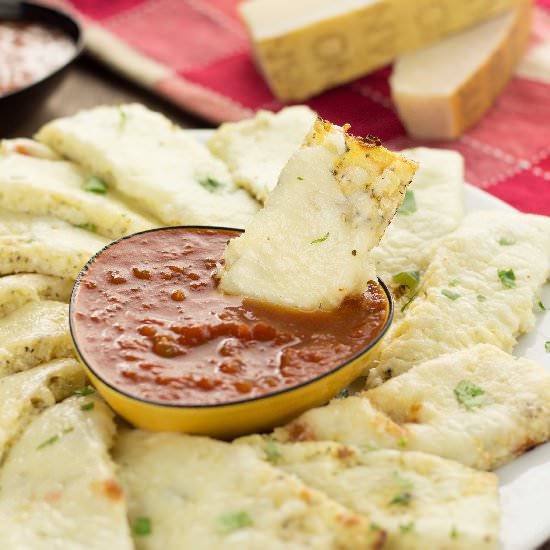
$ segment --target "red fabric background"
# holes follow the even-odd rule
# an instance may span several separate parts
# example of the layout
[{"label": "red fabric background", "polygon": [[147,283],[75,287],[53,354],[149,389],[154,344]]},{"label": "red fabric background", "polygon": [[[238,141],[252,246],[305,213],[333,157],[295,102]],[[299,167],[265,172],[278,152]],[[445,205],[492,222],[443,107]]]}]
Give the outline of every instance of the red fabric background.
[{"label": "red fabric background", "polygon": [[[524,211],[550,215],[550,85],[527,79],[515,77],[487,115],[460,139],[450,143],[424,143],[408,138],[392,107],[387,79],[391,69],[386,68],[351,83],[326,92],[308,102],[321,116],[337,123],[350,122],[356,134],[370,133],[379,136],[386,146],[394,149],[422,144],[456,149],[466,157],[466,180]],[[178,102],[179,90],[192,85],[195,97],[192,105],[181,98],[180,104],[216,122],[221,118],[213,100],[199,107],[201,90],[215,98],[229,99],[236,110],[235,118],[261,108],[277,110],[283,105],[273,97],[253,63],[245,31],[236,13],[237,0],[68,0],[86,18],[101,26],[145,55],[172,69],[172,76],[157,85],[157,91]],[[539,0],[534,23],[534,41],[550,40],[550,0]]]}]

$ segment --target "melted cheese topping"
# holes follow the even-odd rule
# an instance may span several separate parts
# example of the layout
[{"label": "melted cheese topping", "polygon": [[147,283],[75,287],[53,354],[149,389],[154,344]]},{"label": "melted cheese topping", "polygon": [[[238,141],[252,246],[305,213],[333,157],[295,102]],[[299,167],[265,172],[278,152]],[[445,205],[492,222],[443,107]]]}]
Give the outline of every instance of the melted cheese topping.
[{"label": "melted cheese topping", "polygon": [[48,275],[32,274],[19,274],[0,277],[0,318],[9,314],[27,303],[43,300],[51,300],[64,302],[68,302],[72,291],[72,282],[68,280]]},{"label": "melted cheese topping", "polygon": [[88,231],[78,228],[58,219],[51,217],[41,217],[24,214],[17,214],[0,210],[0,274],[11,274],[21,272],[33,272],[67,278],[75,278],[86,263],[92,256],[107,244],[107,240]]},{"label": "melted cheese topping", "polygon": [[[60,548],[103,550],[107,548],[129,550],[133,548],[126,519],[125,497],[114,476],[114,468],[107,451],[115,431],[111,410],[98,399],[80,397],[70,399],[47,410],[35,419],[11,450],[0,472],[1,493],[0,498],[0,548],[30,548],[37,550]],[[95,403],[92,409],[80,410],[83,403]]]},{"label": "melted cheese topping", "polygon": [[70,357],[74,354],[72,342],[69,331],[68,308],[67,304],[54,301],[38,301],[28,303],[0,320],[0,377],[31,368],[41,363],[55,358]]},{"label": "melted cheese topping", "polygon": [[155,434],[132,430],[119,436],[115,451],[115,459],[119,465],[121,480],[128,494],[129,516],[131,524],[139,517],[148,517],[151,522],[151,533],[147,536],[135,536],[135,542],[138,549],[165,550],[187,548],[216,549],[267,548],[271,549],[378,548],[384,534],[370,530],[366,521],[316,490],[307,487],[294,477],[264,463],[251,449],[205,438],[173,434]]},{"label": "melted cheese topping", "polygon": [[346,134],[345,129],[318,120],[303,147],[293,155],[282,172],[278,184],[267,200],[265,206],[249,224],[243,235],[230,241],[224,254],[224,266],[221,270],[220,288],[227,293],[251,297],[277,304],[305,309],[334,309],[346,297],[364,292],[368,282],[376,277],[372,260],[368,253],[378,243],[401,202],[416,168],[415,164],[380,147]]},{"label": "melted cheese topping", "polygon": [[[493,469],[513,459],[532,447],[550,439],[550,375],[541,367],[528,359],[518,359],[490,345],[478,345],[473,348],[439,357],[421,364],[408,372],[374,389],[346,399],[333,400],[328,406],[310,410],[286,427],[275,430],[275,436],[282,441],[311,439],[332,440],[365,448],[370,446],[428,452],[480,469]],[[463,381],[474,384],[484,392],[479,405],[468,407],[458,399],[455,391]]]},{"label": "melted cheese topping", "polygon": [[0,379],[0,460],[13,442],[31,421],[33,417],[57,402],[71,396],[75,390],[84,386],[86,378],[81,366],[75,359],[60,359],[36,367],[29,370]]},{"label": "melted cheese topping", "polygon": [[192,224],[242,227],[260,207],[244,190],[237,189],[224,163],[212,155],[209,150],[163,116],[136,104],[117,107],[99,107],[65,118],[52,121],[39,131],[36,138],[68,158],[80,164],[126,196],[139,202],[145,209],[168,225]]},{"label": "melted cheese topping", "polygon": [[325,492],[328,496],[358,513],[386,532],[385,548],[420,550],[431,548],[462,549],[499,549],[499,507],[498,480],[495,475],[470,469],[455,462],[420,452],[401,452],[393,450],[362,450],[333,442],[309,442],[288,444],[276,443],[265,437],[251,436],[237,442],[252,445],[260,457],[287,472],[296,475],[309,486]]},{"label": "melted cheese topping", "polygon": [[3,142],[0,152],[0,207],[11,211],[31,214],[40,216],[49,215],[55,216],[77,226],[85,227],[111,239],[117,239],[127,234],[151,228],[159,224],[150,219],[147,219],[122,201],[119,194],[105,186],[103,194],[85,190],[93,181],[93,176],[72,163],[66,161],[44,158],[44,152],[34,145],[45,147],[30,140],[16,140],[14,145],[10,142]]},{"label": "melted cheese topping", "polygon": [[236,183],[249,191],[262,203],[276,185],[282,170],[291,156],[301,145],[313,126],[317,114],[305,105],[286,107],[276,114],[268,111],[259,111],[253,118],[239,122],[222,124],[216,131],[208,144],[209,149],[227,164]]}]

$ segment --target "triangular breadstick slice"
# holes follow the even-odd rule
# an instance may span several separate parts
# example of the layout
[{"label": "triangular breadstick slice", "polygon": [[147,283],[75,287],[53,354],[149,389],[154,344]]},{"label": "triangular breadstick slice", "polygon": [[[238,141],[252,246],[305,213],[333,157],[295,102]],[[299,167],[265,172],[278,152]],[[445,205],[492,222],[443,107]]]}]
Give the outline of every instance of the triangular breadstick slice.
[{"label": "triangular breadstick slice", "polygon": [[307,310],[336,308],[347,296],[361,294],[366,289],[368,281],[376,278],[374,264],[368,253],[378,243],[404,197],[406,188],[414,175],[416,164],[383,148],[376,138],[357,138],[348,134],[346,129],[318,119],[301,149],[292,156],[281,174],[278,184],[268,198],[263,209],[249,223],[244,234],[228,243],[224,256],[224,265],[220,271],[222,291]]}]

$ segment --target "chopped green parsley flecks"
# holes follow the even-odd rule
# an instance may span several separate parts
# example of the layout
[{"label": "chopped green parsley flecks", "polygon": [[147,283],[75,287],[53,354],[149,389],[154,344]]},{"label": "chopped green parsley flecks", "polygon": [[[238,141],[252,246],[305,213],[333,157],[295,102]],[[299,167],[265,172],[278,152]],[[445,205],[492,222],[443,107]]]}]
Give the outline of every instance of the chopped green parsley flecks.
[{"label": "chopped green parsley flecks", "polygon": [[404,215],[408,215],[416,212],[417,208],[415,196],[414,191],[407,189],[405,195],[404,199],[402,204],[397,211],[398,214]]},{"label": "chopped green parsley flecks", "polygon": [[418,295],[419,291],[416,292],[407,297],[408,298],[404,305],[401,307],[401,311],[402,313],[406,311],[406,310],[410,305],[416,298]]},{"label": "chopped green parsley flecks", "polygon": [[90,402],[82,405],[81,404],[80,410],[85,411],[89,411],[94,409],[94,402]]},{"label": "chopped green parsley flecks", "polygon": [[464,406],[467,410],[471,410],[475,407],[478,407],[484,404],[486,396],[485,391],[480,387],[474,383],[468,380],[462,380],[453,391],[458,402]]},{"label": "chopped green parsley flecks", "polygon": [[442,289],[441,292],[442,296],[443,295],[450,300],[454,301],[458,299],[461,295],[460,294],[447,289]]},{"label": "chopped green parsley flecks", "polygon": [[484,302],[488,299],[483,295],[479,294],[476,297],[477,301],[480,302]]},{"label": "chopped green parsley flecks", "polygon": [[403,437],[401,437],[400,439],[399,437],[398,443],[397,441],[399,447],[402,448],[406,448],[408,444],[408,440]]},{"label": "chopped green parsley flecks", "polygon": [[451,539],[455,539],[458,538],[458,531],[456,527],[457,526],[453,526],[450,532],[450,537]]},{"label": "chopped green parsley flecks", "polygon": [[85,191],[97,194],[103,195],[107,193],[108,187],[106,183],[100,178],[96,176],[90,176],[84,183],[82,187]]},{"label": "chopped green parsley flecks", "polygon": [[89,231],[93,233],[97,233],[97,227],[95,224],[91,223],[84,223],[80,224],[77,224],[73,226],[88,231]]},{"label": "chopped green parsley flecks", "polygon": [[335,397],[336,399],[340,399],[349,397],[350,395],[349,389],[345,388],[339,392]]},{"label": "chopped green parsley flecks", "polygon": [[252,526],[253,524],[252,520],[249,515],[245,510],[236,512],[224,514],[218,517],[216,521],[219,531],[223,533],[229,533],[234,531],[240,529]]},{"label": "chopped green parsley flecks", "polygon": [[510,246],[516,244],[516,241],[512,239],[506,237],[502,237],[498,240],[498,244],[502,246]]},{"label": "chopped green parsley flecks", "polygon": [[511,269],[506,270],[504,269],[498,269],[497,273],[500,280],[503,285],[508,288],[516,288],[516,279],[514,271]]},{"label": "chopped green parsley flecks", "polygon": [[278,461],[281,457],[277,444],[271,439],[270,439],[267,444],[265,450],[266,457],[268,461],[273,462],[274,462]]},{"label": "chopped green parsley flecks", "polygon": [[420,272],[417,270],[410,271],[404,271],[397,273],[392,276],[392,281],[401,286],[405,286],[412,290],[417,286],[420,280]]},{"label": "chopped green parsley flecks", "polygon": [[75,390],[74,395],[81,396],[87,396],[93,394],[96,390],[92,387],[90,386],[86,386]]},{"label": "chopped green parsley flecks", "polygon": [[454,287],[458,286],[460,283],[461,282],[457,279],[453,279],[449,281],[449,286]]},{"label": "chopped green parsley flecks", "polygon": [[537,304],[540,311],[546,311],[546,308],[544,304],[540,299]]},{"label": "chopped green parsley flecks", "polygon": [[412,498],[412,494],[409,492],[404,492],[395,496],[389,503],[389,505],[408,505],[410,502]]},{"label": "chopped green parsley flecks", "polygon": [[305,179],[301,176],[297,176],[297,180],[302,181]]},{"label": "chopped green parsley flecks", "polygon": [[393,476],[395,480],[399,485],[401,488],[406,489],[411,489],[414,485],[412,481],[408,479],[401,475],[399,471],[393,471]]},{"label": "chopped green parsley flecks", "polygon": [[414,523],[415,522],[411,521],[404,524],[400,524],[399,526],[401,533],[406,533],[411,532],[414,528]]},{"label": "chopped green parsley flecks", "polygon": [[59,435],[56,434],[47,439],[37,446],[37,450],[43,449],[44,448],[55,443],[59,440]]},{"label": "chopped green parsley flecks", "polygon": [[312,240],[310,244],[316,244],[321,243],[327,240],[330,234],[330,232],[327,232],[326,234],[319,238]]},{"label": "chopped green parsley flecks", "polygon": [[199,181],[199,184],[208,191],[212,193],[216,192],[216,191],[222,187],[223,187],[222,183],[221,183],[214,179],[210,177],[207,178]]},{"label": "chopped green parsley flecks", "polygon": [[550,341],[546,341],[545,344],[545,351],[546,353],[550,353]]},{"label": "chopped green parsley flecks", "polygon": [[139,536],[143,536],[151,534],[152,530],[152,523],[149,517],[137,517],[132,524],[132,534]]}]

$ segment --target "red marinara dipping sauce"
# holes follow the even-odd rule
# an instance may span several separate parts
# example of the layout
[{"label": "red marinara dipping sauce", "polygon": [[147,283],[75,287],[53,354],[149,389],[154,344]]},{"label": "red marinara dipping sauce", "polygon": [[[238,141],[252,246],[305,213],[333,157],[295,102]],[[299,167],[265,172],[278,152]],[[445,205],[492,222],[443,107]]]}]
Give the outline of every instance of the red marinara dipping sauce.
[{"label": "red marinara dipping sauce", "polygon": [[12,21],[0,21],[0,96],[9,93],[39,80],[49,73],[65,64],[74,54],[76,50],[76,46],[70,38],[59,30],[40,23]]},{"label": "red marinara dipping sauce", "polygon": [[361,351],[380,334],[388,313],[388,304],[383,288],[372,282],[363,296],[347,300],[334,312],[305,312],[223,294],[217,289],[216,264],[222,257],[226,242],[237,235],[236,231],[212,229],[174,228],[141,233],[126,238],[107,248],[92,262],[80,281],[73,299],[73,330],[82,356],[95,373],[106,382],[129,395],[162,404],[205,405],[233,402],[265,395],[306,382],[332,370]]}]

